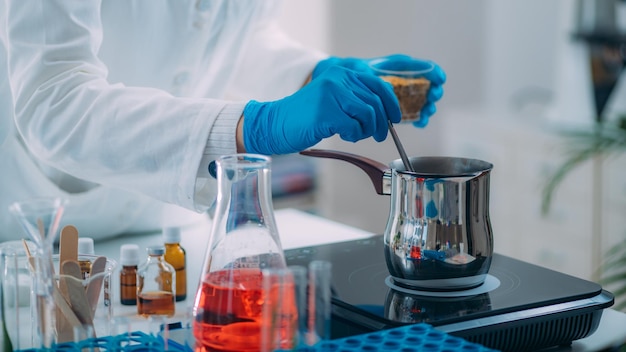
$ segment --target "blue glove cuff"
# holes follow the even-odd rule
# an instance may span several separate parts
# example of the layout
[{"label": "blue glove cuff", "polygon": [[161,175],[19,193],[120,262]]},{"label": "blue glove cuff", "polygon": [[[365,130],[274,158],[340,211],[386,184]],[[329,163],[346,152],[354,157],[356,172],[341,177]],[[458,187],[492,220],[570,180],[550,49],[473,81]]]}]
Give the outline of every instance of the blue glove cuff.
[{"label": "blue glove cuff", "polygon": [[243,123],[243,133],[244,145],[246,152],[267,155],[272,155],[287,154],[297,152],[298,150],[290,146],[286,139],[281,137],[282,135],[274,124],[274,112],[272,106],[273,102],[260,102],[252,100],[245,105],[243,113],[244,118]]},{"label": "blue glove cuff", "polygon": [[262,132],[259,127],[263,125],[259,120],[268,115],[260,113],[264,108],[264,104],[253,100],[248,102],[244,108],[243,114],[244,118],[243,123],[243,131],[244,145],[246,152],[267,155],[273,155],[266,144],[262,143],[268,139],[268,135],[260,135]]}]

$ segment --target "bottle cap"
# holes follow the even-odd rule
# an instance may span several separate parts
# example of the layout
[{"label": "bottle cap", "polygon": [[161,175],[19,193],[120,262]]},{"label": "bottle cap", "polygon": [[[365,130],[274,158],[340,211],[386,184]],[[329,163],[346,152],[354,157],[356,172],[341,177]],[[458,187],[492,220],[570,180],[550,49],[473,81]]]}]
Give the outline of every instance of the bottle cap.
[{"label": "bottle cap", "polygon": [[78,254],[89,255],[95,255],[94,246],[94,242],[93,238],[87,237],[79,237],[78,242]]},{"label": "bottle cap", "polygon": [[120,247],[120,264],[123,266],[127,266],[138,265],[139,261],[139,246],[135,244],[125,244]]},{"label": "bottle cap", "polygon": [[166,227],[162,229],[162,234],[164,243],[167,244],[176,243],[180,243],[181,239],[180,227]]},{"label": "bottle cap", "polygon": [[163,255],[165,252],[165,248],[162,246],[158,246],[158,245],[156,246],[151,246],[147,248],[148,255]]}]

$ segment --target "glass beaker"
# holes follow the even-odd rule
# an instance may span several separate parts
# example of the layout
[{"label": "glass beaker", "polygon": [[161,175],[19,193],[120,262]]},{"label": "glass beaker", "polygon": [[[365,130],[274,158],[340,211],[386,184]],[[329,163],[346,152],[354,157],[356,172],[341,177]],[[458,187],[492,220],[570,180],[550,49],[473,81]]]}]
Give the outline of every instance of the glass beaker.
[{"label": "glass beaker", "polygon": [[36,249],[33,259],[30,263],[34,272],[35,280],[33,289],[36,300],[34,304],[36,308],[36,323],[39,343],[43,349],[50,349],[55,341],[55,305],[53,296],[54,272],[52,261],[52,254],[54,242],[57,236],[58,228],[67,200],[57,197],[49,197],[45,198],[37,198],[13,203],[9,206],[9,210],[19,222],[30,239],[34,242]]},{"label": "glass beaker", "polygon": [[218,190],[216,208],[199,288],[196,294],[193,311],[193,329],[196,342],[196,351],[259,351],[261,343],[262,307],[265,297],[262,270],[269,269],[287,268],[275,221],[271,195],[271,158],[265,156],[252,154],[236,154],[222,157],[216,161]]},{"label": "glass beaker", "polygon": [[32,325],[26,322],[32,321],[31,310],[31,289],[32,279],[24,244],[34,251],[34,244],[29,241],[8,241],[0,243],[0,290],[3,332],[3,351],[18,350],[35,347],[35,342],[36,331]]}]

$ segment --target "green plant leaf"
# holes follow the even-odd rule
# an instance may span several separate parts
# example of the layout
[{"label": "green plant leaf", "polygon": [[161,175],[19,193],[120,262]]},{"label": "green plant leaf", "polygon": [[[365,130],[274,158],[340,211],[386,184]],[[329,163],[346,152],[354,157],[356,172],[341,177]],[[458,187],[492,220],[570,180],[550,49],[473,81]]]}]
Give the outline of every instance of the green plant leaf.
[{"label": "green plant leaf", "polygon": [[[549,213],[554,194],[559,186],[567,176],[571,172],[584,163],[596,157],[601,157],[605,158],[615,154],[626,152],[626,115],[620,118],[613,124],[609,123],[597,124],[592,128],[587,130],[575,130],[562,133],[565,143],[565,159],[556,170],[548,179],[543,189],[541,209],[543,215]],[[626,311],[626,237],[623,242],[607,251],[600,269],[600,284],[605,285],[611,285],[614,296],[622,299],[613,308],[617,310]]]},{"label": "green plant leaf", "polygon": [[[618,297],[626,297],[626,240],[625,238],[621,243],[617,244],[607,251],[601,269],[601,276],[600,283],[603,285],[612,285],[612,292],[616,298]],[[626,298],[621,301],[617,303],[613,308],[617,310],[626,310]]]},{"label": "green plant leaf", "polygon": [[590,130],[580,130],[564,131],[562,135],[566,143],[565,148],[565,152],[566,158],[548,180],[543,189],[543,193],[541,208],[542,214],[546,215],[549,212],[553,197],[558,187],[568,174],[585,162],[597,156],[608,156],[614,153],[626,152],[626,117],[622,117],[616,124],[597,124]]}]

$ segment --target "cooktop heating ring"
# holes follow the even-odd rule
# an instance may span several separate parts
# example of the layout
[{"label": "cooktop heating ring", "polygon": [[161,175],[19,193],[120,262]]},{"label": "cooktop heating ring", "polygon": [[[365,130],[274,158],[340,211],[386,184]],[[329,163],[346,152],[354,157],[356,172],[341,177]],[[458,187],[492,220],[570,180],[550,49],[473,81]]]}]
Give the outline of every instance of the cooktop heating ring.
[{"label": "cooktop heating ring", "polygon": [[396,291],[408,294],[419,296],[434,297],[451,298],[471,296],[487,293],[492,291],[499,287],[501,283],[499,279],[488,273],[485,278],[484,283],[479,286],[474,288],[452,291],[430,291],[411,289],[396,284],[391,276],[388,276],[385,280],[385,284],[390,288]]}]

